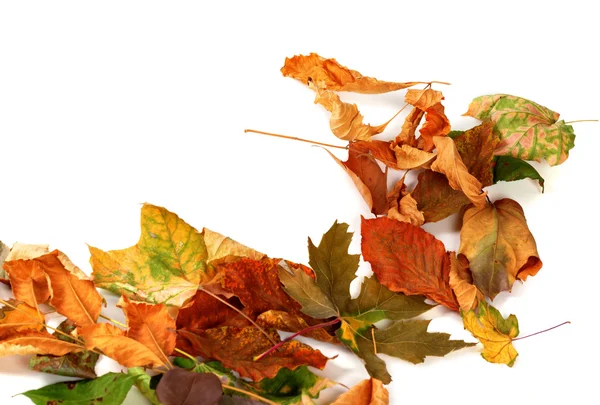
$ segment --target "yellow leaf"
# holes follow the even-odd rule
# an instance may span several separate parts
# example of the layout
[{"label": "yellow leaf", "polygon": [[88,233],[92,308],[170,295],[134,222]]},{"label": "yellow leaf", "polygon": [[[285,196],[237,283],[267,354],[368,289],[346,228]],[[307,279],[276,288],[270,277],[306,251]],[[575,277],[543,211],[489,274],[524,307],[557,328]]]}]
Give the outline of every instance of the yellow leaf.
[{"label": "yellow leaf", "polygon": [[286,58],[285,63],[281,70],[284,76],[291,77],[300,81],[305,84],[312,82],[324,89],[339,91],[347,91],[368,94],[378,94],[403,89],[420,83],[414,82],[401,83],[380,81],[374,78],[362,76],[359,72],[349,69],[341,65],[334,59],[326,59],[313,52],[309,55],[297,55],[291,58]]},{"label": "yellow leaf", "polygon": [[208,255],[207,261],[210,262],[224,258],[228,256],[243,257],[247,257],[256,260],[260,260],[265,257],[265,254],[259,252],[242,244],[237,242],[230,238],[206,228],[203,229],[204,240]]},{"label": "yellow leaf", "polygon": [[499,311],[482,300],[477,309],[462,313],[465,329],[469,330],[473,336],[480,340],[484,347],[482,357],[489,362],[505,364],[511,368],[518,355],[512,344],[513,339],[517,337],[519,333],[517,318],[511,314],[506,320],[502,317]]},{"label": "yellow leaf", "polygon": [[389,405],[389,394],[381,381],[372,378],[363,381],[353,387],[347,392],[340,396],[332,405]]},{"label": "yellow leaf", "polygon": [[76,344],[63,341],[45,331],[26,330],[28,331],[17,332],[9,334],[0,338],[0,356],[39,354],[44,354],[57,356],[61,356],[73,352],[82,351],[83,347]]},{"label": "yellow leaf", "polygon": [[453,189],[462,191],[476,207],[485,207],[487,192],[482,192],[482,185],[480,181],[472,175],[469,172],[463,161],[453,140],[447,137],[436,136],[432,138],[438,153],[437,159],[431,164],[431,170],[444,174],[448,179],[450,185]]}]

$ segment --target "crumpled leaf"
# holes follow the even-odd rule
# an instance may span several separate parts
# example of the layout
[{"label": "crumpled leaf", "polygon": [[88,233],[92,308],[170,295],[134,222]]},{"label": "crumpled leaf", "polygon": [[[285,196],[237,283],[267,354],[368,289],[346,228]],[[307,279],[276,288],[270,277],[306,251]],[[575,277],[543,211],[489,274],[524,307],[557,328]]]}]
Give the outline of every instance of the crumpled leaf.
[{"label": "crumpled leaf", "polygon": [[373,136],[383,132],[390,121],[378,126],[373,126],[363,123],[363,117],[360,113],[356,104],[342,102],[339,96],[334,92],[317,87],[312,82],[308,84],[316,93],[314,103],[319,104],[331,113],[330,120],[330,128],[333,134],[340,139],[349,141],[358,140],[368,140]]},{"label": "crumpled leaf", "polygon": [[514,181],[529,178],[537,181],[542,189],[542,194],[544,191],[544,180],[534,167],[525,161],[509,156],[498,156],[496,162],[494,169],[494,183],[501,181]]},{"label": "crumpled leaf", "polygon": [[382,162],[386,166],[390,168],[397,169],[396,158],[394,153],[391,148],[391,141],[369,140],[371,141],[355,141],[351,143],[351,147],[358,152],[365,154],[369,154],[376,159]]},{"label": "crumpled leaf", "polygon": [[524,280],[529,276],[535,275],[542,268],[542,263],[539,258],[535,241],[527,225],[522,207],[516,201],[509,199],[502,199],[482,208],[470,207],[464,213],[459,253],[468,259],[473,277],[474,284],[487,296],[493,299],[500,291],[510,291],[516,279]]},{"label": "crumpled leaf", "polygon": [[56,404],[65,405],[80,405],[84,404],[95,405],[118,405],[122,404],[126,397],[134,382],[136,377],[120,373],[108,373],[100,377],[92,380],[83,380],[57,383],[35,390],[28,391],[20,394],[26,396],[36,405],[52,405]]},{"label": "crumpled leaf", "polygon": [[413,82],[401,83],[380,81],[374,78],[363,76],[358,72],[347,68],[341,65],[334,59],[326,59],[314,53],[307,55],[297,55],[291,58],[286,58],[284,66],[281,69],[282,74],[287,77],[291,77],[305,84],[312,82],[321,88],[338,91],[345,91],[368,94],[378,94],[403,89],[421,83],[419,82]]},{"label": "crumpled leaf", "polygon": [[195,294],[199,284],[210,281],[214,276],[214,270],[206,265],[208,254],[203,235],[174,214],[161,207],[148,204],[143,204],[141,216],[141,225],[142,231],[140,239],[136,245],[126,249],[105,252],[90,246],[92,275],[97,286],[111,291],[119,295],[123,294],[132,299],[155,303],[164,303],[168,305],[181,306]]},{"label": "crumpled leaf", "polygon": [[455,252],[450,252],[451,269],[449,275],[449,283],[456,297],[462,311],[468,311],[476,308],[480,300],[484,300],[485,298],[481,292],[473,285],[471,273],[465,260],[461,260],[457,259]]},{"label": "crumpled leaf", "polygon": [[[36,371],[65,376],[92,379],[96,378],[95,366],[99,358],[99,354],[87,350],[68,354],[62,356],[38,355],[30,357],[29,368]],[[67,337],[63,334],[71,335],[77,326],[71,321],[67,319],[56,328],[64,334],[54,332],[53,335],[59,340],[72,343],[76,343],[76,339]]]},{"label": "crumpled leaf", "polygon": [[448,179],[449,184],[453,189],[462,191],[469,200],[479,207],[485,207],[487,192],[482,192],[482,185],[480,181],[472,175],[469,172],[463,161],[453,140],[448,137],[441,137],[437,136],[432,138],[438,153],[436,160],[431,164],[431,170],[444,174]]},{"label": "crumpled leaf", "polygon": [[450,132],[451,128],[450,122],[445,113],[445,109],[441,103],[437,103],[425,111],[425,122],[419,132],[420,136],[417,140],[417,147],[425,151],[432,151],[436,146],[433,140],[434,137],[445,137]]},{"label": "crumpled leaf", "polygon": [[385,213],[386,209],[387,171],[382,171],[373,157],[360,151],[355,149],[355,143],[350,143],[349,152],[347,161],[342,161],[326,149],[330,155],[344,170],[350,177],[372,213],[379,215]]},{"label": "crumpled leaf", "polygon": [[517,337],[519,333],[517,317],[511,314],[508,318],[504,319],[498,310],[485,302],[485,300],[481,300],[477,309],[462,313],[465,328],[485,346],[481,356],[488,362],[505,364],[512,368],[518,354],[512,344],[513,339]]},{"label": "crumpled leaf", "polygon": [[331,404],[334,405],[389,405],[389,393],[381,381],[372,378],[365,380],[354,386],[347,392],[338,397],[336,401]]},{"label": "crumpled leaf", "polygon": [[362,245],[362,251],[364,259],[371,263],[372,269],[381,283],[392,291],[401,292],[408,295],[423,295],[453,310],[458,310],[458,304],[449,283],[450,260],[443,244],[432,235],[420,228],[408,223],[396,221],[385,217],[367,220],[363,218],[361,223]]},{"label": "crumpled leaf", "polygon": [[17,309],[15,309],[9,306],[4,306],[0,308],[0,338],[4,335],[11,333],[20,332],[30,330],[37,330],[41,331],[45,330],[44,324],[45,318],[37,309],[25,303],[12,300],[6,301]]},{"label": "crumpled leaf", "polygon": [[141,343],[127,336],[124,331],[110,324],[102,323],[87,326],[79,329],[78,333],[85,341],[88,350],[96,348],[100,350],[109,357],[126,367],[154,367],[165,366],[168,364],[165,359],[156,355],[152,350]]},{"label": "crumpled leaf", "polygon": [[417,168],[429,168],[438,154],[429,152],[405,144],[403,145],[394,147],[393,151],[394,151],[396,158],[396,166],[398,169],[405,170]]},{"label": "crumpled leaf", "polygon": [[[259,315],[256,319],[257,324],[265,328],[273,328],[281,331],[294,332],[298,332],[306,329],[310,326],[306,321],[304,316],[292,314],[285,311],[269,310]],[[336,337],[331,335],[324,328],[318,328],[302,334],[302,336],[312,338],[319,341],[331,343],[339,343]]]},{"label": "crumpled leaf", "polygon": [[527,99],[505,94],[485,95],[474,99],[469,106],[468,111],[464,114],[481,120],[492,120],[495,124],[495,130],[499,134],[501,141],[494,154],[501,156],[511,156],[519,159],[540,161],[544,158],[551,167],[563,163],[568,157],[569,150],[573,148],[575,136],[572,125],[568,125],[562,120],[558,120],[559,114]]},{"label": "crumpled leaf", "polygon": [[209,373],[196,373],[178,368],[174,368],[165,373],[158,384],[156,391],[157,398],[164,405],[217,405],[223,394],[221,383],[218,377]]},{"label": "crumpled leaf", "polygon": [[443,100],[444,99],[443,94],[439,91],[434,90],[430,88],[425,88],[427,89],[417,90],[413,89],[407,90],[405,97],[405,102],[423,111],[426,111]]},{"label": "crumpled leaf", "polygon": [[172,353],[176,344],[176,327],[175,320],[170,316],[167,306],[163,304],[152,304],[133,302],[123,296],[117,305],[122,309],[126,316],[128,329],[126,336],[141,343],[152,351],[157,357],[162,359],[165,364],[169,364],[169,357]]},{"label": "crumpled leaf", "polygon": [[62,356],[68,353],[77,352],[83,350],[82,346],[68,342],[61,341],[46,331],[28,330],[19,332],[8,332],[0,337],[0,357],[4,356],[38,354],[48,354],[58,356]]},{"label": "crumpled leaf", "polygon": [[3,268],[3,264],[7,257],[9,253],[9,247],[1,241],[0,242],[0,282],[7,283],[9,282],[8,278],[8,274],[6,272]]},{"label": "crumpled leaf", "polygon": [[[287,342],[278,350],[254,362],[254,358],[272,347],[273,343],[260,331],[254,327],[239,328],[235,327],[221,327],[202,331],[197,331],[193,333],[184,329],[178,331],[178,347],[193,355],[220,361],[224,366],[237,372],[242,377],[247,377],[255,381],[275,377],[280,369],[285,367],[292,370],[303,365],[309,365],[323,370],[328,359],[321,352],[295,340]],[[279,342],[279,336],[276,332],[270,331],[271,339],[275,342]]]},{"label": "crumpled leaf", "polygon": [[414,147],[417,145],[416,138],[416,131],[425,113],[424,111],[418,108],[413,108],[409,114],[406,117],[402,127],[401,132],[397,135],[395,139],[391,144],[391,148],[395,149],[396,146],[400,146],[405,144]]},{"label": "crumpled leaf", "polygon": [[403,222],[407,222],[419,227],[424,224],[425,220],[423,212],[419,210],[417,202],[406,189],[406,185],[404,183],[405,176],[403,176],[396,184],[392,190],[388,194],[388,208],[387,217]]}]

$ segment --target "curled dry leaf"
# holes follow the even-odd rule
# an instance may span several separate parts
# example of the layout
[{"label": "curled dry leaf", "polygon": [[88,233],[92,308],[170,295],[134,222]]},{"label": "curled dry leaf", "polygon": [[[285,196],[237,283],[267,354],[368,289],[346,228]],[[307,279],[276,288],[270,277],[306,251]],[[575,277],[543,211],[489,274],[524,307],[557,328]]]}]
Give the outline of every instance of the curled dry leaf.
[{"label": "curled dry leaf", "polygon": [[8,255],[10,250],[8,246],[6,245],[1,241],[0,242],[0,282],[5,283],[9,283],[8,276],[6,272],[3,268],[3,264],[6,259]]},{"label": "curled dry leaf", "polygon": [[159,401],[165,405],[217,405],[221,399],[223,392],[222,386],[218,377],[210,373],[197,373],[178,368],[167,371],[161,379],[156,389],[156,394]]},{"label": "curled dry leaf", "polygon": [[439,103],[444,99],[443,94],[439,91],[434,90],[430,88],[419,90],[411,89],[406,92],[405,98],[405,102],[423,111],[427,111],[435,105]]},{"label": "curled dry leaf", "polygon": [[462,311],[468,311],[476,308],[480,300],[485,300],[485,298],[481,292],[473,285],[471,273],[465,260],[461,260],[457,259],[455,252],[450,252],[451,270],[450,268],[449,281],[450,285],[456,297]]},{"label": "curled dry leaf", "polygon": [[562,120],[558,120],[559,114],[527,99],[505,94],[498,94],[478,97],[472,101],[465,115],[484,120],[492,120],[495,125],[495,130],[499,135],[501,140],[494,154],[502,156],[511,156],[519,159],[540,161],[544,159],[552,166],[563,163],[568,157],[569,150],[573,148],[575,136],[572,125],[568,125]]},{"label": "curled dry leaf", "polygon": [[396,165],[398,169],[405,170],[419,168],[429,168],[437,155],[436,153],[431,153],[405,144],[403,145],[394,147],[393,151],[394,151],[396,159]]},{"label": "curled dry leaf", "polygon": [[432,139],[435,137],[442,137],[447,135],[451,129],[450,123],[445,113],[444,107],[441,103],[437,103],[430,108],[426,110],[425,121],[419,132],[420,136],[418,139],[417,147],[425,151],[432,151],[436,146]]},{"label": "curled dry leaf", "polygon": [[398,146],[407,145],[411,146],[416,147],[416,131],[425,113],[424,111],[414,107],[406,117],[401,130],[400,134],[396,136],[395,140],[391,143],[391,148],[394,149]]},{"label": "curled dry leaf", "polygon": [[346,91],[358,93],[372,94],[376,94],[399,90],[418,84],[420,82],[411,82],[403,83],[380,81],[374,78],[363,76],[358,71],[351,70],[341,65],[334,59],[326,59],[315,53],[307,55],[297,55],[291,58],[286,58],[284,66],[281,69],[282,75],[294,78],[305,84],[312,82],[325,89],[337,91]]},{"label": "curled dry leaf", "polygon": [[334,401],[332,405],[389,405],[389,393],[381,381],[371,378],[372,379],[365,380],[354,386],[347,392],[343,394]]},{"label": "curled dry leaf", "polygon": [[470,207],[464,213],[459,253],[468,259],[474,283],[485,295],[493,299],[499,292],[511,290],[513,284],[516,279],[524,280],[529,276],[535,275],[542,268],[542,263],[539,258],[535,241],[527,225],[522,207],[516,201],[509,199],[502,199],[482,208]]},{"label": "curled dry leaf", "polygon": [[403,176],[396,184],[388,195],[388,210],[387,214],[388,218],[395,219],[402,222],[407,222],[419,227],[425,223],[424,213],[418,210],[417,202],[406,189],[406,185],[404,183],[405,176]]},{"label": "curled dry leaf", "polygon": [[368,141],[355,141],[351,143],[351,147],[358,152],[370,155],[381,162],[387,167],[397,169],[396,160],[395,155],[390,146],[391,142],[387,141],[373,140]]},{"label": "curled dry leaf", "polygon": [[469,330],[484,346],[482,357],[489,362],[505,364],[512,368],[518,354],[512,344],[513,339],[517,337],[519,333],[517,318],[511,314],[508,318],[504,319],[498,310],[485,302],[485,300],[481,300],[477,309],[462,313],[465,329]]},{"label": "curled dry leaf", "polygon": [[482,192],[482,185],[480,181],[472,175],[469,172],[463,161],[453,140],[448,137],[442,137],[436,136],[433,139],[438,155],[436,159],[431,166],[431,170],[444,174],[448,178],[449,184],[453,189],[462,191],[469,200],[478,207],[482,207],[486,205],[486,200],[487,192]]}]

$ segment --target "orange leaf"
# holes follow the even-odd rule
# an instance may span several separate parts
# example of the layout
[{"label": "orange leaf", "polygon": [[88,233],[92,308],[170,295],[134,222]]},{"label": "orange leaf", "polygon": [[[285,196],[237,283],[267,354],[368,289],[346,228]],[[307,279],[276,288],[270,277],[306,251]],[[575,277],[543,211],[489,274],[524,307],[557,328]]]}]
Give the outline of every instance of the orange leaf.
[{"label": "orange leaf", "polygon": [[[259,325],[264,327],[271,328],[287,332],[298,332],[307,328],[310,326],[302,316],[291,314],[285,311],[269,310],[258,316],[256,320]],[[322,327],[302,334],[304,336],[317,340],[330,343],[339,343],[338,339],[328,333]]]},{"label": "orange leaf", "polygon": [[481,292],[473,285],[471,273],[468,267],[468,262],[464,263],[465,261],[457,259],[455,252],[450,252],[451,270],[450,268],[449,281],[450,285],[455,294],[461,310],[466,311],[473,310],[477,307],[480,300],[485,300],[485,298]]},{"label": "orange leaf", "polygon": [[17,300],[22,301],[35,308],[40,304],[47,302],[51,294],[47,279],[45,274],[41,268],[39,263],[35,261],[19,259],[20,260],[7,261],[2,265],[8,274],[14,296]]},{"label": "orange leaf", "polygon": [[430,108],[426,110],[425,122],[420,130],[420,138],[419,136],[417,147],[426,151],[432,151],[436,145],[433,140],[433,137],[438,136],[445,136],[450,132],[451,128],[450,123],[445,114],[443,105],[441,103],[437,103]]},{"label": "orange leaf", "polygon": [[425,168],[429,167],[436,157],[436,153],[431,153],[411,146],[406,144],[400,146],[396,146],[393,150],[395,154],[397,163],[397,168],[403,170],[418,168]]},{"label": "orange leaf", "polygon": [[381,381],[371,378],[372,379],[365,380],[354,386],[347,392],[342,395],[334,402],[330,405],[389,405],[389,394]]},{"label": "orange leaf", "polygon": [[397,168],[395,155],[390,146],[391,142],[389,141],[369,140],[371,141],[354,141],[351,145],[352,148],[358,152],[365,153],[369,153],[376,159],[382,162],[385,166],[396,169]]},{"label": "orange leaf", "polygon": [[422,212],[417,208],[417,202],[406,189],[406,185],[404,183],[405,176],[403,176],[396,184],[388,195],[388,208],[387,217],[403,222],[407,222],[417,226],[422,226],[425,220]]},{"label": "orange leaf", "polygon": [[395,292],[401,292],[407,295],[423,295],[453,310],[458,310],[458,304],[449,284],[450,261],[443,244],[432,235],[422,229],[405,222],[401,222],[385,217],[367,220],[362,219],[361,227],[362,241],[362,253],[365,260],[371,263],[372,269],[380,283]]},{"label": "orange leaf", "polygon": [[[181,309],[178,314],[176,323],[178,329],[187,329],[191,331],[203,330],[221,326],[236,326],[241,327],[250,325],[247,319],[242,316],[231,308],[199,289],[193,299],[192,305]],[[226,301],[242,310],[242,306],[237,298],[233,298]]]},{"label": "orange leaf", "polygon": [[407,145],[412,146],[416,146],[416,139],[415,134],[425,112],[418,108],[413,108],[412,110],[406,117],[399,135],[397,135],[391,146],[392,150],[397,146]]},{"label": "orange leaf", "polygon": [[487,192],[481,192],[482,186],[480,181],[472,175],[469,172],[463,161],[453,140],[448,137],[443,137],[435,136],[433,141],[437,149],[438,154],[437,159],[431,164],[431,170],[444,174],[448,179],[450,185],[453,189],[462,191],[477,207],[482,207],[486,205],[486,200]]},{"label": "orange leaf", "polygon": [[349,69],[341,65],[334,59],[326,59],[313,52],[309,55],[297,55],[291,58],[286,58],[285,63],[281,70],[284,76],[291,77],[300,81],[305,84],[312,82],[316,83],[320,87],[331,90],[342,91],[349,91],[358,93],[373,94],[383,93],[408,88],[420,82],[399,83],[380,81],[374,78],[362,76],[359,72]]},{"label": "orange leaf", "polygon": [[[178,346],[190,354],[220,361],[225,367],[236,371],[243,377],[250,378],[255,381],[275,377],[281,368],[287,368],[291,370],[306,364],[323,370],[328,359],[319,351],[297,341],[293,340],[286,343],[278,350],[256,361],[252,358],[261,354],[271,347],[272,343],[257,328],[251,327],[242,328],[230,327],[222,327],[194,333],[186,330],[179,330]],[[272,332],[272,337],[276,342],[280,341],[277,332]]]},{"label": "orange leaf", "polygon": [[14,306],[16,309],[7,306],[0,308],[0,337],[9,333],[20,332],[27,330],[45,330],[44,324],[45,320],[44,316],[35,308],[25,303],[9,300],[8,303]]},{"label": "orange leaf", "polygon": [[428,88],[426,89],[420,90],[411,89],[406,92],[405,98],[405,102],[412,105],[417,108],[421,110],[425,111],[431,108],[435,105],[441,102],[444,98],[441,92]]},{"label": "orange leaf", "polygon": [[109,357],[126,367],[153,367],[166,366],[164,359],[158,356],[149,348],[143,344],[131,338],[126,336],[124,331],[110,324],[103,323],[86,326],[78,330],[79,335],[85,339],[86,345],[89,350],[96,348],[100,350]]},{"label": "orange leaf", "polygon": [[45,331],[26,330],[24,331],[11,333],[0,338],[0,356],[39,354],[44,354],[58,356],[62,356],[72,352],[82,351],[83,347],[76,344],[67,342],[59,339]]},{"label": "orange leaf", "polygon": [[176,342],[175,321],[169,314],[166,304],[152,304],[132,302],[123,296],[117,306],[123,309],[126,316],[128,328],[127,336],[141,343],[148,348],[158,357],[168,364],[169,362],[168,358],[174,350]]}]

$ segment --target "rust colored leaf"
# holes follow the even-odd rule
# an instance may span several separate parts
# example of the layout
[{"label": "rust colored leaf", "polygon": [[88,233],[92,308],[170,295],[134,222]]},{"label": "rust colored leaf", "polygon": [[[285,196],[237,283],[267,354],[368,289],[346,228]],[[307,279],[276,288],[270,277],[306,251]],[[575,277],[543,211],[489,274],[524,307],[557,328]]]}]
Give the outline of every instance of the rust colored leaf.
[{"label": "rust colored leaf", "polygon": [[352,144],[352,148],[358,152],[365,153],[369,153],[376,159],[382,162],[386,166],[390,168],[397,169],[396,160],[395,155],[390,146],[391,142],[389,141],[371,140],[369,141],[354,141]]},{"label": "rust colored leaf", "polygon": [[418,140],[417,147],[425,151],[431,151],[438,145],[435,145],[433,138],[437,136],[444,137],[450,132],[451,128],[449,120],[445,114],[443,105],[441,103],[437,103],[430,108],[426,110],[425,121],[419,132],[420,132],[420,136]]},{"label": "rust colored leaf", "polygon": [[407,295],[423,295],[453,310],[458,310],[458,304],[449,283],[450,260],[443,244],[432,235],[423,230],[408,223],[396,221],[389,218],[382,217],[368,220],[362,219],[361,229],[362,239],[362,251],[364,259],[371,263],[372,269],[381,283],[392,291],[401,292]]},{"label": "rust colored leaf", "polygon": [[[259,315],[256,320],[258,324],[264,327],[271,328],[287,332],[298,332],[304,330],[310,326],[305,320],[303,316],[290,314],[290,313],[283,311],[270,310]],[[322,328],[320,328],[302,334],[302,336],[309,337],[319,341],[331,343],[339,343],[338,339]]]},{"label": "rust colored leaf", "polygon": [[470,174],[462,159],[454,142],[451,138],[436,136],[433,141],[437,149],[438,155],[436,159],[431,166],[431,170],[444,174],[448,179],[450,185],[453,189],[462,191],[476,206],[481,207],[486,206],[486,200],[487,192],[482,192],[482,183],[476,178]]},{"label": "rust colored leaf", "polygon": [[79,335],[85,340],[86,346],[89,350],[96,348],[100,350],[109,357],[126,367],[153,367],[166,366],[165,360],[155,354],[152,350],[141,343],[131,338],[127,337],[125,332],[115,326],[104,323],[87,326],[79,329]]},{"label": "rust colored leaf", "polygon": [[493,299],[500,291],[510,291],[516,279],[524,280],[529,276],[535,275],[542,268],[542,263],[539,257],[535,241],[527,225],[522,207],[516,201],[509,199],[503,199],[481,208],[471,207],[466,210],[463,219],[463,226],[461,230],[461,241],[459,253],[468,259],[473,276],[474,284],[487,296]]},{"label": "rust colored leaf", "polygon": [[372,378],[365,380],[354,386],[347,392],[341,395],[332,405],[389,405],[389,393],[381,381]]},{"label": "rust colored leaf", "polygon": [[[230,327],[221,327],[195,333],[185,330],[179,330],[178,347],[184,347],[189,353],[209,359],[218,360],[227,368],[234,370],[239,373],[241,377],[246,377],[256,381],[275,377],[280,369],[285,368],[292,370],[303,365],[307,365],[318,368],[323,369],[328,359],[319,351],[297,341],[293,340],[286,343],[277,351],[256,361],[252,358],[261,354],[271,347],[272,343],[257,328],[251,327],[242,328]],[[277,333],[271,332],[273,341],[280,341]]]},{"label": "rust colored leaf", "polygon": [[48,354],[58,356],[62,356],[68,353],[77,352],[83,350],[82,346],[73,343],[62,341],[45,331],[29,330],[25,331],[10,333],[0,338],[0,357],[4,356],[19,355],[42,354]]},{"label": "rust colored leaf", "polygon": [[[180,310],[177,317],[177,329],[181,329],[185,328],[191,331],[203,330],[221,326],[233,326],[242,327],[251,325],[247,319],[231,308],[199,289],[193,299],[193,304]],[[243,307],[237,298],[232,298],[226,301],[242,311]]]},{"label": "rust colored leaf", "polygon": [[175,321],[169,314],[167,306],[163,304],[152,304],[132,302],[123,296],[117,306],[121,308],[126,316],[128,328],[126,336],[141,343],[152,351],[157,357],[162,359],[164,363],[169,363],[168,358],[174,350],[176,342]]},{"label": "rust colored leaf", "polygon": [[282,74],[287,77],[291,77],[300,81],[305,84],[312,82],[325,89],[339,91],[346,91],[369,94],[378,94],[408,88],[420,82],[413,82],[401,83],[380,81],[374,78],[363,76],[358,72],[347,68],[341,65],[334,59],[326,59],[315,53],[307,55],[297,55],[291,58],[286,58],[284,66],[281,69]]}]

